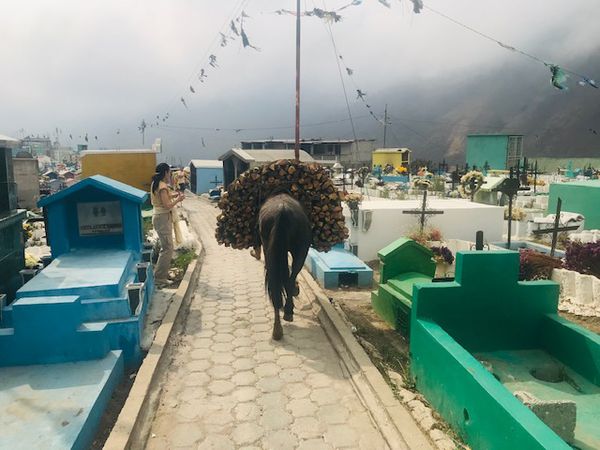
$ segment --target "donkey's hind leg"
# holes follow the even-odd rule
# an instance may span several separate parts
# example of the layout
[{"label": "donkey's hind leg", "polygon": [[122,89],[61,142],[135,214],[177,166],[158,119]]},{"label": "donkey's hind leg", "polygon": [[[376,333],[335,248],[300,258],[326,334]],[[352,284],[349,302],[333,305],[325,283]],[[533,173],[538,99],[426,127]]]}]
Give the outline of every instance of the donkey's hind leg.
[{"label": "donkey's hind leg", "polygon": [[277,341],[281,340],[283,336],[283,330],[280,319],[279,310],[280,309],[274,308],[274,322],[272,334],[272,338]]},{"label": "donkey's hind leg", "polygon": [[308,251],[308,246],[296,250],[291,253],[293,258],[291,271],[286,288],[286,300],[284,308],[284,320],[289,321],[293,321],[293,314],[294,306],[293,297],[298,296],[299,294],[299,286],[297,282],[297,277],[303,267]]}]

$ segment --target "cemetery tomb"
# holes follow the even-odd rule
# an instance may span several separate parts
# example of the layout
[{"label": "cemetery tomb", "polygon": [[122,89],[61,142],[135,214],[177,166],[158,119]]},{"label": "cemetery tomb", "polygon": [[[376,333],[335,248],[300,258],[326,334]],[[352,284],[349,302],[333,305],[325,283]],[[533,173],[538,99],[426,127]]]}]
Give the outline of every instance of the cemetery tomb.
[{"label": "cemetery tomb", "polygon": [[25,210],[17,210],[17,194],[12,163],[12,148],[17,146],[18,141],[0,134],[0,297],[6,295],[5,301],[11,302],[14,297],[15,292],[19,285],[19,271],[25,266],[24,245],[22,223],[25,217]]},{"label": "cemetery tomb", "polygon": [[598,205],[600,197],[600,180],[590,180],[586,181],[576,181],[565,183],[554,183],[550,184],[550,190],[548,206],[548,214],[554,213],[556,209],[558,198],[561,198],[563,202],[563,210],[566,211],[578,213],[585,217],[584,228],[588,230],[600,228],[600,209]]},{"label": "cemetery tomb", "polygon": [[223,185],[223,162],[218,160],[191,160],[189,165],[190,169],[190,188],[193,193],[198,194],[208,193],[211,190]]},{"label": "cemetery tomb", "polygon": [[378,255],[380,260],[380,279],[378,289],[371,293],[371,301],[374,309],[380,317],[396,330],[408,334],[410,326],[410,319],[412,303],[413,287],[416,283],[431,282],[435,274],[436,264],[433,259],[433,254],[431,250],[410,239],[401,238],[381,250]]},{"label": "cemetery tomb", "polygon": [[[0,337],[0,375],[6,389],[0,392],[0,405],[9,404],[0,424],[11,423],[11,430],[17,430],[29,423],[34,431],[45,430],[48,443],[58,443],[54,448],[88,448],[110,395],[125,370],[135,368],[141,360],[140,342],[146,313],[153,290],[152,266],[142,244],[141,206],[147,198],[147,193],[102,176],[93,176],[39,202],[47,219],[46,231],[53,260],[39,273],[17,291],[15,301],[3,309]],[[52,411],[54,405],[64,406],[64,410]],[[35,383],[35,389],[26,389],[26,383]],[[47,420],[65,416],[62,421]],[[36,434],[26,436],[27,443]],[[61,378],[56,375],[62,372],[68,374]],[[22,448],[36,448],[34,444]],[[23,406],[12,407],[15,403]]]},{"label": "cemetery tomb", "polygon": [[334,247],[329,252],[320,252],[312,248],[309,251],[305,264],[314,278],[318,281],[320,285],[327,289],[336,288],[340,286],[370,287],[372,283],[373,273],[372,269],[353,254],[339,245]]},{"label": "cemetery tomb", "polygon": [[[363,200],[359,206],[358,223],[354,227],[350,220],[350,212],[345,207],[345,213],[350,234],[349,243],[357,248],[356,255],[363,261],[372,261],[377,259],[378,251],[393,242],[401,236],[406,236],[419,229],[419,217],[404,212],[422,208],[422,199],[408,200],[371,199]],[[434,227],[441,231],[444,239],[453,239],[472,240],[477,230],[483,230],[488,241],[500,241],[502,237],[504,207],[487,205],[460,199],[427,198],[427,209],[442,211],[444,213],[426,218],[427,226]]]},{"label": "cemetery tomb", "polygon": [[[141,358],[139,344],[144,315],[152,290],[152,275],[147,264],[141,261],[142,249],[141,206],[148,194],[102,176],[94,176],[39,202],[47,217],[47,233],[53,259],[49,265],[17,291],[15,302],[3,310],[3,333],[0,337],[0,366],[76,361],[103,357],[110,350],[123,350],[126,365],[136,364]],[[139,280],[139,267],[145,268],[144,280]]]},{"label": "cemetery tomb", "polygon": [[507,449],[595,449],[600,447],[600,357],[600,336],[562,318],[557,313],[559,286],[548,280],[519,282],[519,252],[501,250],[489,251],[458,252],[455,281],[414,285],[410,335],[411,373],[418,389],[472,448]]}]

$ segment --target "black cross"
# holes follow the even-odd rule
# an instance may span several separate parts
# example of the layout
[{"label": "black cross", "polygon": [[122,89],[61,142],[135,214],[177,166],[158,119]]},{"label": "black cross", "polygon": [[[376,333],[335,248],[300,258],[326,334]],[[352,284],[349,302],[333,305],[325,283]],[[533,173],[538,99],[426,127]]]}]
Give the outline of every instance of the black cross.
[{"label": "black cross", "polygon": [[538,193],[537,192],[537,177],[539,173],[538,170],[538,164],[537,159],[531,170],[531,174],[533,175],[534,181],[533,186],[534,194]]},{"label": "black cross", "polygon": [[456,187],[456,183],[457,184],[460,182],[461,176],[460,174],[458,165],[457,165],[455,170],[451,173],[452,191],[454,191]]},{"label": "black cross", "polygon": [[509,174],[509,178],[505,178],[502,182],[498,188],[499,191],[508,196],[509,200],[508,223],[507,242],[507,246],[509,249],[511,244],[512,224],[512,212],[513,198],[517,195],[518,191],[523,190],[529,190],[529,187],[520,187],[519,172],[518,166],[517,168],[516,178],[514,175],[513,168],[511,168]]},{"label": "black cross", "polygon": [[576,230],[580,227],[577,225],[573,226],[559,227],[562,202],[561,198],[557,198],[557,207],[555,215],[554,224],[552,228],[543,229],[539,230],[535,230],[532,232],[536,235],[548,234],[552,233],[552,240],[550,256],[554,256],[555,251],[557,243],[558,233],[564,231],[569,231]]},{"label": "black cross", "polygon": [[214,181],[211,181],[208,183],[216,185],[215,186],[215,189],[218,185],[222,184],[222,181],[219,181],[217,176],[215,174],[215,178]]},{"label": "black cross", "polygon": [[527,157],[524,157],[523,162],[523,169],[520,180],[522,185],[527,185],[528,183],[528,178],[527,180],[528,174],[529,166]]},{"label": "black cross", "polygon": [[406,214],[421,215],[419,220],[420,224],[420,233],[422,233],[425,225],[426,220],[426,216],[433,215],[444,214],[444,211],[436,210],[427,210],[427,190],[423,190],[423,196],[422,205],[421,209],[410,210],[406,210],[401,213]]}]

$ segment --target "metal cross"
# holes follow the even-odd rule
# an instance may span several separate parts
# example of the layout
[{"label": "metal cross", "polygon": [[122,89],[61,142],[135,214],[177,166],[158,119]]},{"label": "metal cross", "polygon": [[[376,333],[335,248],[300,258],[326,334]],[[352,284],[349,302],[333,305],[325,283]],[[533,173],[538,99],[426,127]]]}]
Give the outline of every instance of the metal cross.
[{"label": "metal cross", "polygon": [[523,190],[529,190],[529,187],[520,187],[519,172],[518,167],[517,169],[516,178],[514,175],[513,168],[511,168],[509,174],[509,178],[505,178],[500,185],[498,190],[509,197],[509,202],[507,240],[507,246],[510,250],[511,241],[512,227],[512,212],[513,198],[517,195],[518,191]]},{"label": "metal cross", "polygon": [[222,181],[218,180],[218,178],[215,174],[215,178],[214,181],[211,181],[208,183],[216,185],[215,186],[215,189],[218,185],[222,184]]},{"label": "metal cross", "polygon": [[557,207],[555,215],[554,223],[552,228],[543,229],[539,230],[534,230],[533,232],[535,235],[552,234],[552,239],[550,256],[554,256],[555,251],[557,243],[558,234],[559,232],[577,230],[580,225],[561,227],[559,227],[562,202],[561,198],[557,198]]},{"label": "metal cross", "polygon": [[444,214],[444,211],[438,210],[427,210],[427,190],[423,190],[423,197],[421,209],[410,210],[406,210],[401,213],[405,214],[420,215],[419,224],[420,222],[420,231],[422,234],[425,224],[426,220],[426,216],[431,215],[435,215]]},{"label": "metal cross", "polygon": [[533,186],[534,196],[537,192],[537,177],[539,173],[538,170],[538,163],[536,159],[535,163],[532,168],[531,173],[533,176]]}]

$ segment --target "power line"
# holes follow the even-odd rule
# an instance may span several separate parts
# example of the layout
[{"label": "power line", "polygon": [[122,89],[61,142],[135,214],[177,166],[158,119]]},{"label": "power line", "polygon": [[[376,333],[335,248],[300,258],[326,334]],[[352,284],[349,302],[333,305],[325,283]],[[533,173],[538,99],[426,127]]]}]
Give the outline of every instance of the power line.
[{"label": "power line", "polygon": [[[358,156],[359,149],[358,146],[358,140],[351,111],[350,105],[342,72],[340,61],[338,57],[338,53],[330,22],[327,22],[326,27],[330,36],[332,47],[334,54],[343,91],[348,114],[352,130],[353,136],[355,141],[356,153],[357,158]],[[327,8],[324,0],[323,1],[324,8]]]},{"label": "power line", "polygon": [[[238,128],[224,127],[202,127],[178,125],[160,125],[155,128],[164,129],[177,129],[186,130],[209,131],[225,131],[229,132],[256,131],[282,130],[287,129],[293,129],[295,126],[283,126],[261,127],[242,127]],[[308,124],[302,124],[303,128],[320,126],[346,122],[350,120],[349,118],[343,118],[345,119],[334,120]],[[353,117],[356,119],[360,119],[370,117],[367,115]]]},{"label": "power line", "polygon": [[[547,67],[556,67],[555,65],[545,61],[539,57],[515,47],[510,45],[508,45],[497,39],[457,20],[425,4],[424,8],[440,16],[465,29],[499,45],[504,49],[518,53],[532,60],[543,64]],[[585,76],[567,68],[560,66],[562,70],[578,77],[581,78],[584,83],[598,89],[594,81]]]}]

